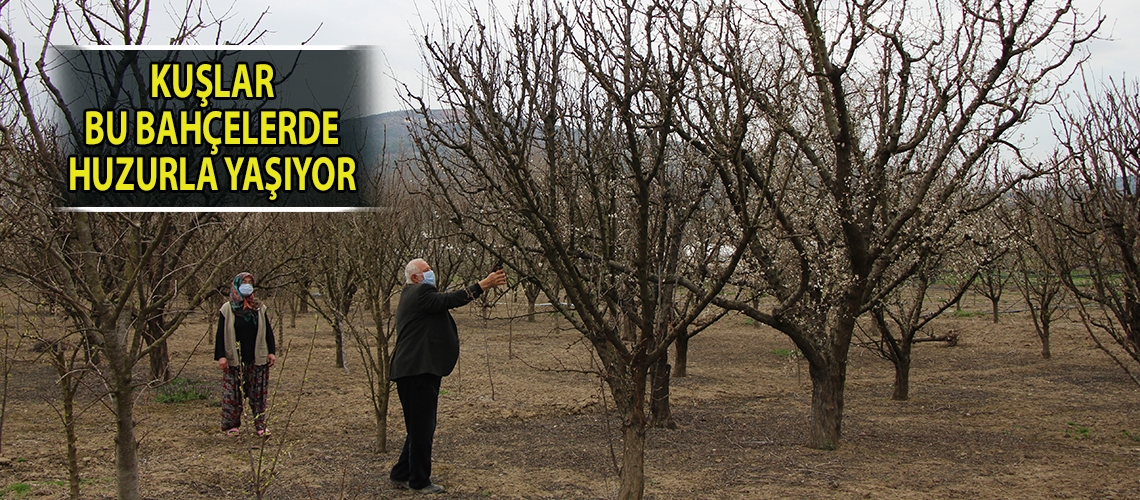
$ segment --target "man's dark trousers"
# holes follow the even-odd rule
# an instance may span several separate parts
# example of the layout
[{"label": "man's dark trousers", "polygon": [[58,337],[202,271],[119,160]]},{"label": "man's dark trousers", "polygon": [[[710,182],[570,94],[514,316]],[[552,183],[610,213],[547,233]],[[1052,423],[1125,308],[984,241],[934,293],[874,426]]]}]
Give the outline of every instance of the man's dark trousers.
[{"label": "man's dark trousers", "polygon": [[411,489],[420,489],[430,485],[432,447],[437,420],[438,397],[441,384],[441,377],[430,373],[394,379],[403,410],[407,436],[400,457],[390,473],[390,478],[394,481],[407,481]]}]

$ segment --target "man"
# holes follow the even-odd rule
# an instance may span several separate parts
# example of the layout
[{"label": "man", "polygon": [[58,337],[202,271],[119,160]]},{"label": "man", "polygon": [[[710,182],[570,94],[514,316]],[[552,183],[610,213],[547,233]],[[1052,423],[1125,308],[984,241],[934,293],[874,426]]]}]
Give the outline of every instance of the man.
[{"label": "man", "polygon": [[390,472],[390,478],[396,485],[425,493],[442,493],[445,489],[431,482],[431,452],[437,420],[438,396],[442,377],[450,375],[457,361],[459,353],[459,340],[456,325],[448,310],[464,305],[483,294],[486,290],[506,284],[505,270],[496,270],[478,283],[454,292],[439,292],[435,286],[435,275],[424,259],[414,259],[405,266],[405,286],[396,312],[397,340],[391,363],[390,379],[396,383],[398,395],[403,409],[407,436],[399,459]]}]

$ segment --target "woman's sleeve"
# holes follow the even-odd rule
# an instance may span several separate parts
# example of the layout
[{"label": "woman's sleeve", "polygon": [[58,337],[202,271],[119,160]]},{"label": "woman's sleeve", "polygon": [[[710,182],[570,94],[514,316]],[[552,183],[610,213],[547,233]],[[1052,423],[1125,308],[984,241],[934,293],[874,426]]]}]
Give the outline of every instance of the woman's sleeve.
[{"label": "woman's sleeve", "polygon": [[269,355],[270,354],[276,354],[275,343],[275,338],[269,314],[265,314],[266,330],[266,342]]},{"label": "woman's sleeve", "polygon": [[225,320],[224,315],[219,312],[218,315],[218,324],[215,342],[215,361],[227,356],[225,355],[225,342],[224,338]]}]

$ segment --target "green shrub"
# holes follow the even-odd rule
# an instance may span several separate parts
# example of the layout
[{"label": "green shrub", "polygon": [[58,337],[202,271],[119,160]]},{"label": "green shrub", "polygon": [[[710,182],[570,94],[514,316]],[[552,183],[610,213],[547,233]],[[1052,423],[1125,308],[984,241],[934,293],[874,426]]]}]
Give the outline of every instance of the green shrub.
[{"label": "green shrub", "polygon": [[158,388],[158,394],[155,401],[170,404],[178,404],[192,401],[208,399],[209,391],[203,388],[201,383],[185,378],[177,378]]},{"label": "green shrub", "polygon": [[1068,422],[1068,428],[1065,432],[1065,437],[1075,439],[1086,439],[1091,437],[1092,428],[1086,426],[1080,425],[1074,422]]},{"label": "green shrub", "polygon": [[31,485],[24,483],[16,483],[6,487],[4,490],[4,494],[6,497],[8,493],[13,493],[16,498],[21,497],[25,495],[31,491]]}]

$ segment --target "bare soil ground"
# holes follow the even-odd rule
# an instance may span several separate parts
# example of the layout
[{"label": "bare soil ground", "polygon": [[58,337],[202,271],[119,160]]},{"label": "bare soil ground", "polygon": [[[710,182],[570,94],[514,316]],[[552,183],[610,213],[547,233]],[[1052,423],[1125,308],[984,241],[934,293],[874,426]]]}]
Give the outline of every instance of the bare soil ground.
[{"label": "bare soil ground", "polygon": [[[647,453],[647,497],[657,499],[864,498],[1139,498],[1140,434],[1140,392],[1125,374],[1092,346],[1080,325],[1063,320],[1055,328],[1052,360],[1043,360],[1028,315],[1007,313],[996,326],[987,315],[942,317],[935,328],[959,330],[962,342],[954,348],[925,343],[916,347],[909,402],[890,402],[893,369],[869,352],[853,347],[847,385],[841,449],[833,452],[805,448],[811,387],[805,362],[783,354],[793,346],[785,336],[732,315],[692,340],[688,377],[674,379],[672,404],[677,430],[651,430]],[[144,496],[157,499],[218,499],[250,497],[251,456],[279,457],[267,499],[411,498],[416,495],[391,488],[386,478],[404,437],[400,405],[393,401],[388,453],[375,453],[373,420],[360,360],[350,349],[349,374],[334,367],[334,344],[330,328],[308,316],[278,327],[282,362],[272,372],[271,404],[273,437],[265,442],[246,433],[237,438],[224,437],[220,428],[220,378],[208,340],[194,350],[209,326],[202,317],[174,338],[172,352],[182,375],[209,391],[208,399],[176,404],[156,402],[156,391],[144,391],[138,405]],[[459,369],[443,382],[435,450],[435,480],[449,489],[441,498],[613,498],[617,488],[614,457],[621,454],[619,421],[612,416],[613,401],[590,370],[592,358],[579,335],[550,314],[539,314],[539,321],[482,319],[474,307],[456,311],[463,344]],[[25,349],[14,372],[3,435],[0,498],[66,498],[65,446],[55,409],[54,370]],[[80,444],[83,498],[114,498],[113,419],[98,403],[80,417]],[[500,306],[491,313],[500,318],[518,314],[520,305]]]}]

